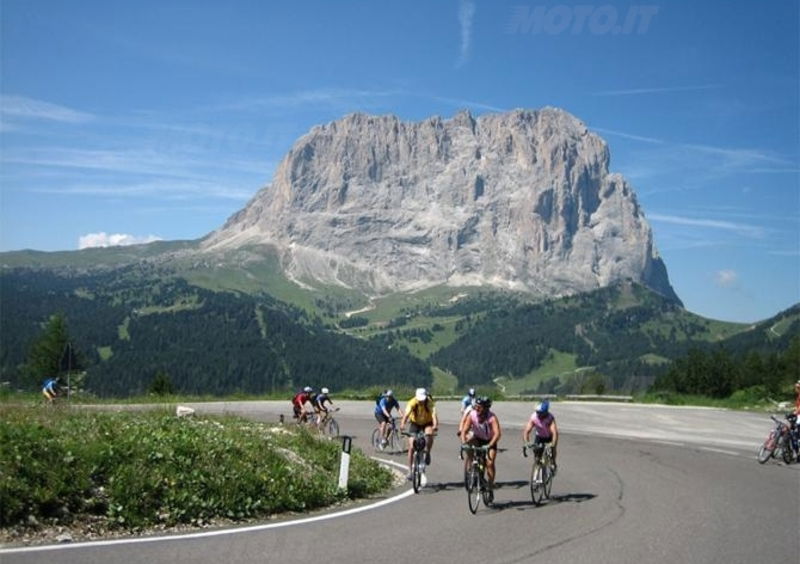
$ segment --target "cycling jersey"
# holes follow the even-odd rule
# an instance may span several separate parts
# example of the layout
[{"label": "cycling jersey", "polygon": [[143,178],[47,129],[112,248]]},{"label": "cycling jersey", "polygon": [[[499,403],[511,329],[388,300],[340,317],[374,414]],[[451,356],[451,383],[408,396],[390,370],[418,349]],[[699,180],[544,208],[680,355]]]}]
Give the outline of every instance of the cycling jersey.
[{"label": "cycling jersey", "polygon": [[430,397],[424,401],[420,401],[415,398],[410,399],[407,403],[405,412],[410,422],[419,426],[424,426],[432,424],[435,411],[435,405],[433,401]]},{"label": "cycling jersey", "polygon": [[384,409],[391,414],[392,409],[400,409],[399,403],[396,398],[392,397],[388,397],[384,396],[380,400],[376,406],[374,411],[375,415],[382,414]]},{"label": "cycling jersey", "polygon": [[540,418],[537,413],[534,412],[530,418],[530,422],[532,422],[535,436],[540,437],[544,439],[548,439],[552,437],[552,434],[550,428],[555,419],[551,413],[547,413],[544,417]]},{"label": "cycling jersey", "polygon": [[474,396],[466,395],[462,400],[461,402],[462,406],[462,412],[466,411],[469,408],[473,405],[474,400]]},{"label": "cycling jersey", "polygon": [[325,402],[331,403],[330,399],[328,394],[323,394],[321,393],[317,395],[312,399],[312,405],[316,408],[322,410],[326,410],[325,405],[324,407]]},{"label": "cycling jersey", "polygon": [[56,392],[57,379],[51,378],[44,382],[42,392],[48,392],[53,394],[57,393]]},{"label": "cycling jersey", "polygon": [[478,412],[472,409],[469,414],[470,427],[467,429],[472,431],[472,437],[484,441],[490,441],[494,435],[492,425],[492,421],[495,417],[495,413],[488,411],[487,415],[481,422]]}]

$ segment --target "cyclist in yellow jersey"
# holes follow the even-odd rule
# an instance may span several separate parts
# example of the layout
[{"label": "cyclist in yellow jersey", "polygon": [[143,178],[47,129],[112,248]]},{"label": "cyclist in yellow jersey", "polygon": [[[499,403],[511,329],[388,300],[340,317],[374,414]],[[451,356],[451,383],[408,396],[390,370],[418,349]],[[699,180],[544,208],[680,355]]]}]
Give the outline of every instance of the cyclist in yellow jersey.
[{"label": "cyclist in yellow jersey", "polygon": [[[424,431],[426,438],[425,465],[429,465],[431,461],[430,456],[433,443],[433,435],[438,427],[438,418],[436,413],[434,401],[429,395],[425,388],[417,388],[415,396],[408,401],[399,427],[404,428],[407,421],[409,424],[408,432],[414,434],[420,431]],[[412,466],[413,437],[409,438],[408,459],[409,472]]]}]

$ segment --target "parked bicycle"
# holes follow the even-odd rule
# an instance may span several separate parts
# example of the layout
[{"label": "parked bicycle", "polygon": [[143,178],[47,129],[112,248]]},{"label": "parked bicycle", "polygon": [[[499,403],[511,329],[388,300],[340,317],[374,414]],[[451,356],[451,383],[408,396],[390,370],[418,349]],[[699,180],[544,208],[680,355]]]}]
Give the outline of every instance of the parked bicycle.
[{"label": "parked bicycle", "polygon": [[419,493],[422,486],[422,477],[425,472],[425,462],[426,440],[424,431],[419,431],[415,433],[409,433],[404,431],[401,435],[413,438],[412,451],[411,479],[413,488],[415,493]]},{"label": "parked bicycle", "polygon": [[401,436],[401,434],[396,424],[396,418],[392,417],[389,423],[390,427],[384,445],[382,442],[381,430],[379,424],[373,431],[371,441],[374,449],[382,451],[387,449],[391,452],[402,452],[404,449],[404,442]]},{"label": "parked bicycle", "polygon": [[463,457],[464,452],[470,452],[472,459],[471,464],[465,474],[465,487],[467,491],[469,509],[472,514],[476,513],[482,498],[484,505],[490,507],[493,502],[493,492],[490,487],[486,475],[486,467],[488,448],[486,445],[481,446],[461,445],[461,456]]},{"label": "parked bicycle", "polygon": [[764,442],[760,447],[757,456],[758,463],[764,464],[771,458],[782,458],[785,463],[788,464],[797,459],[800,439],[798,436],[797,415],[789,413],[786,417],[789,423],[785,423],[772,415],[769,417],[774,421],[775,425],[768,435]]},{"label": "parked bicycle", "polygon": [[530,444],[523,447],[523,455],[527,458],[529,449],[532,451],[534,458],[531,470],[530,484],[530,488],[532,500],[535,505],[540,505],[544,499],[549,499],[551,491],[553,478],[555,474],[555,468],[553,463],[552,448],[549,444],[544,445],[540,444]]}]

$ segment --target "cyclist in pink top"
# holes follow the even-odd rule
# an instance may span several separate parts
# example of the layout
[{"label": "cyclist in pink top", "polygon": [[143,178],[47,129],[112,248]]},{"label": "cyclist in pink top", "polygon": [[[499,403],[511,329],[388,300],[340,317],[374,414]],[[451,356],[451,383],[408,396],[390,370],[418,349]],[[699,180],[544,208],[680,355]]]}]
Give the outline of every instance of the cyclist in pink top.
[{"label": "cyclist in pink top", "polygon": [[[492,402],[490,398],[484,396],[475,399],[472,408],[463,415],[459,427],[459,434],[464,444],[475,446],[488,446],[486,470],[490,491],[494,490],[495,474],[495,460],[497,452],[497,444],[501,437],[501,430],[498,418],[490,409]],[[465,459],[465,471],[469,468],[472,462],[472,455],[470,451]]]},{"label": "cyclist in pink top", "polygon": [[552,456],[554,468],[556,468],[556,447],[558,440],[558,431],[555,418],[549,410],[549,400],[545,399],[536,406],[535,412],[531,415],[523,432],[524,445],[530,444],[530,438],[531,432],[535,430],[533,444],[537,447],[548,443],[552,443]]}]

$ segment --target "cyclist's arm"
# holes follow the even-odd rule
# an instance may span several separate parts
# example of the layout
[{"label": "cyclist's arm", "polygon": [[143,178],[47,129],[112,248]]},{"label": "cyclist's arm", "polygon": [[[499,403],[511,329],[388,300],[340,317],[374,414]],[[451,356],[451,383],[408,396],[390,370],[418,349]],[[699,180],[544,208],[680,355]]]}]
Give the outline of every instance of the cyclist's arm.
[{"label": "cyclist's arm", "polygon": [[523,441],[526,446],[529,442],[530,438],[530,434],[532,430],[534,425],[533,423],[534,422],[529,419],[526,426],[523,430]]},{"label": "cyclist's arm", "polygon": [[438,428],[438,416],[436,412],[436,409],[437,408],[433,407],[432,412],[432,423],[433,429],[435,432]]},{"label": "cyclist's arm", "polygon": [[459,423],[457,434],[461,437],[462,442],[465,441],[469,425],[469,413],[463,413],[461,419]]},{"label": "cyclist's arm", "polygon": [[553,419],[552,424],[551,422],[550,428],[552,436],[552,444],[554,447],[557,445],[558,439],[558,430],[555,419]]},{"label": "cyclist's arm", "polygon": [[490,448],[496,445],[499,441],[501,437],[502,433],[500,425],[499,420],[495,414],[492,420],[492,438],[489,442],[487,446]]}]

